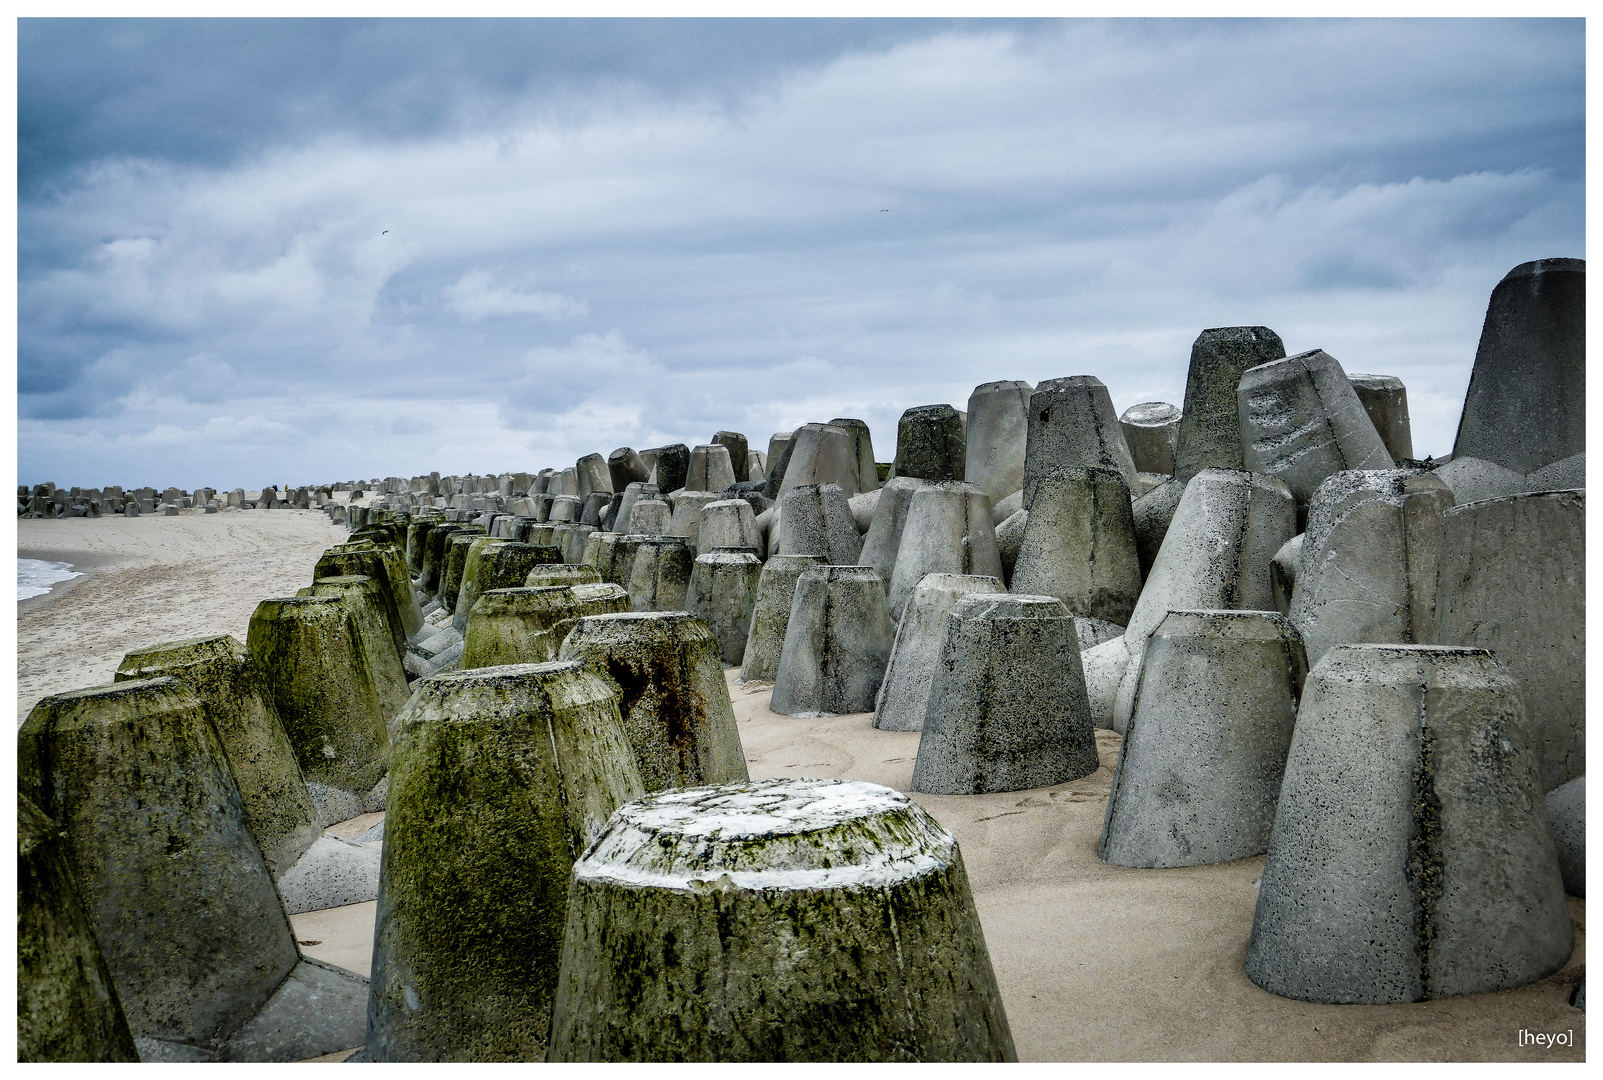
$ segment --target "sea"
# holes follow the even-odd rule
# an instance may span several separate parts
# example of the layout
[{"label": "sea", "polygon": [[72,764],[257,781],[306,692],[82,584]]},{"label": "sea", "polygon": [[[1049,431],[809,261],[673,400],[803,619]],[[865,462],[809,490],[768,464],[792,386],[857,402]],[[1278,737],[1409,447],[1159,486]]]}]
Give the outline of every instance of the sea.
[{"label": "sea", "polygon": [[83,574],[71,569],[71,563],[18,558],[18,588],[17,597],[19,601],[48,594],[54,585]]}]

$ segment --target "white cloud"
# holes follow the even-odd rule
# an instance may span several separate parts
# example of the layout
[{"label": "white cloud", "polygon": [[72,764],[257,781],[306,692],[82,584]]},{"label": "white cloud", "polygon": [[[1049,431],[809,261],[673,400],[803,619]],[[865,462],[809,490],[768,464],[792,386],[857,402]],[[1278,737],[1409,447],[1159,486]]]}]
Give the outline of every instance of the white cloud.
[{"label": "white cloud", "polygon": [[443,291],[448,307],[472,322],[489,317],[528,314],[551,320],[570,318],[586,314],[587,308],[583,302],[558,294],[535,291],[523,292],[509,286],[493,286],[490,274],[481,270],[473,270]]}]

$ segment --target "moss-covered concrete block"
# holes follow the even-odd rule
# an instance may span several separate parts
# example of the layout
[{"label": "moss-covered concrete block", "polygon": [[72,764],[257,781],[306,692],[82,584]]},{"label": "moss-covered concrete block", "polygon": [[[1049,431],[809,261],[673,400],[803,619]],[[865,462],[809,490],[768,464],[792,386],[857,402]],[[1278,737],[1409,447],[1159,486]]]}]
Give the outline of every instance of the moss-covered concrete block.
[{"label": "moss-covered concrete block", "polygon": [[[521,583],[523,587],[600,583],[603,579],[593,564],[572,565],[559,563],[543,563],[532,567]],[[514,586],[502,586],[502,588],[509,588]]]},{"label": "moss-covered concrete block", "polygon": [[663,792],[623,807],[574,867],[549,1061],[1014,1061],[1016,1054],[956,841],[933,817],[901,793],[869,783],[837,780],[779,779]]},{"label": "moss-covered concrete block", "polygon": [[460,532],[448,537],[442,550],[443,566],[438,596],[443,608],[453,613],[464,577],[471,544],[487,535],[481,526],[475,526],[472,532]]},{"label": "moss-covered concrete block", "polygon": [[[386,583],[407,637],[417,633],[423,625],[420,607],[413,592],[410,576],[406,568],[402,547],[397,544],[369,544],[365,543],[337,546],[326,551],[314,570],[314,581],[322,577],[349,574],[364,574]],[[378,553],[381,571],[375,573],[368,562],[348,562],[351,554],[365,550]]]},{"label": "moss-covered concrete block", "polygon": [[249,650],[229,635],[166,642],[127,653],[114,676],[117,682],[173,676],[200,699],[217,734],[240,795],[247,822],[275,879],[309,848],[319,831],[311,798],[267,686]]},{"label": "moss-covered concrete block", "polygon": [[746,780],[748,773],[716,639],[704,621],[681,611],[594,615],[580,619],[561,646],[561,659],[581,661],[618,687],[623,724],[647,791]]},{"label": "moss-covered concrete block", "polygon": [[641,794],[639,774],[620,729],[616,690],[577,663],[495,666],[424,680],[404,716],[395,747],[375,929],[367,1053],[375,1061],[539,1061],[545,1053],[567,907],[567,884],[573,862],[619,804]]},{"label": "moss-covered concrete block", "polygon": [[694,557],[691,546],[681,538],[665,536],[653,536],[643,540],[635,551],[627,586],[634,610],[643,612],[684,611],[685,604]]},{"label": "moss-covered concrete block", "polygon": [[461,656],[463,670],[514,663],[543,663],[557,659],[562,641],[582,617],[630,610],[628,592],[614,584],[602,582],[559,586],[547,586],[493,590],[480,598],[469,618]]},{"label": "moss-covered concrete block", "polygon": [[426,594],[434,595],[439,592],[446,567],[446,545],[449,538],[461,532],[474,531],[474,527],[448,522],[437,526],[429,532],[423,557],[423,565],[418,584],[419,589]]}]

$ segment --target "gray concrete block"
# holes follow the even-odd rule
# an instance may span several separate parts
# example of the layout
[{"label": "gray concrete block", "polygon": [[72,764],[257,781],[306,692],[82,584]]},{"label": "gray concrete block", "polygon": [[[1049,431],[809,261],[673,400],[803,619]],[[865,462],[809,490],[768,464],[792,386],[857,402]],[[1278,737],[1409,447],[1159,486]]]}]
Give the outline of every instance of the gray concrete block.
[{"label": "gray concrete block", "polygon": [[470,618],[468,632],[458,654],[462,669],[475,669],[519,663],[544,663],[556,660],[563,640],[581,617],[631,610],[629,594],[622,586],[607,582],[494,590],[482,597]]},{"label": "gray concrete block", "polygon": [[1089,776],[1098,769],[1098,755],[1081,666],[1076,623],[1062,603],[1052,596],[968,594],[955,601],[947,616],[941,655],[935,668],[910,789],[935,794],[974,794],[1045,787]]},{"label": "gray concrete block", "polygon": [[996,542],[1002,566],[1004,583],[1010,585],[1027,528],[1029,512],[1021,508],[999,522],[996,528]]},{"label": "gray concrete block", "polygon": [[1433,474],[1451,489],[1458,505],[1498,498],[1521,493],[1529,489],[1529,480],[1523,475],[1491,462],[1468,456],[1456,456],[1448,463],[1434,469]]},{"label": "gray concrete block", "polygon": [[[1301,563],[1301,553],[1307,533],[1298,533],[1277,551],[1271,562],[1271,574],[1275,609],[1284,615],[1289,615]],[[1432,605],[1435,598],[1432,593]]]},{"label": "gray concrete block", "polygon": [[[771,469],[762,494],[778,501],[786,490],[793,487],[832,483],[839,485],[847,498],[860,492],[858,443],[852,432],[834,425],[809,423],[795,430],[784,447],[777,466]],[[770,449],[770,463],[775,462]]]},{"label": "gray concrete block", "polygon": [[934,404],[910,408],[903,413],[898,425],[897,449],[892,475],[936,481],[964,481],[966,472],[966,437],[962,416],[949,404]]},{"label": "gray concrete block", "polygon": [[631,447],[622,447],[615,450],[609,455],[607,463],[613,492],[622,493],[632,483],[644,483],[648,478],[650,472],[638,453]]},{"label": "gray concrete block", "polygon": [[1292,623],[1279,613],[1263,611],[1171,611],[1146,642],[1133,712],[1125,732],[1098,848],[1099,858],[1114,865],[1134,867],[1177,867],[1231,861],[1267,851],[1306,670],[1302,644]]},{"label": "gray concrete block", "polygon": [[873,520],[863,538],[861,551],[857,561],[861,565],[871,566],[881,575],[888,588],[891,580],[905,525],[908,510],[913,494],[928,481],[910,477],[892,477],[879,490]]},{"label": "gray concrete block", "polygon": [[1585,898],[1585,779],[1583,774],[1548,792],[1546,797],[1548,816],[1555,843],[1560,870],[1566,893]]},{"label": "gray concrete block", "polygon": [[727,665],[742,664],[763,565],[754,555],[743,553],[710,553],[696,558],[685,600],[685,609],[705,622],[718,640],[722,662]]},{"label": "gray concrete block", "polygon": [[645,539],[638,545],[631,567],[628,588],[633,608],[637,612],[679,612],[684,610],[694,558],[691,547],[684,539],[666,536],[653,536]]},{"label": "gray concrete block", "polygon": [[[749,443],[744,433],[720,430],[710,440],[711,444],[724,446],[727,450],[734,477],[733,483],[746,482],[750,479],[748,467]],[[702,490],[725,490],[708,487]]]},{"label": "gray concrete block", "polygon": [[628,526],[634,535],[667,535],[671,526],[672,514],[671,508],[667,502],[660,498],[639,498],[634,504],[628,519]]},{"label": "gray concrete block", "polygon": [[752,611],[750,628],[743,656],[740,681],[771,681],[775,679],[790,617],[797,581],[803,572],[823,564],[822,556],[811,555],[772,555],[765,562],[758,582],[757,597]]},{"label": "gray concrete block", "polygon": [[1044,381],[1037,386],[1030,400],[1026,454],[1022,484],[1024,508],[1033,509],[1037,486],[1044,477],[1064,467],[1115,469],[1125,478],[1127,487],[1134,482],[1136,469],[1106,386],[1094,376],[1075,376]]},{"label": "gray concrete block", "polygon": [[693,554],[698,554],[702,551],[699,541],[701,510],[706,506],[722,500],[722,496],[705,490],[690,489],[679,493],[671,500],[672,512],[667,535],[683,537],[687,540]]},{"label": "gray concrete block", "polygon": [[365,1038],[369,982],[363,976],[311,958],[303,958],[264,1006],[222,1049],[219,1059],[232,1062],[299,1062],[361,1045]]},{"label": "gray concrete block", "polygon": [[1144,494],[1133,498],[1132,511],[1139,557],[1143,576],[1149,574],[1184,493],[1187,481],[1171,479]]},{"label": "gray concrete block", "polygon": [[845,490],[835,483],[788,486],[782,496],[779,505],[779,550],[786,554],[806,554],[823,556],[830,565],[849,565],[858,562],[864,540],[858,533],[850,511]]},{"label": "gray concrete block", "polygon": [[968,401],[965,441],[965,480],[979,487],[996,503],[1022,488],[1028,426],[1028,413],[1034,386],[1018,379],[985,383],[975,388]]},{"label": "gray concrete block", "polygon": [[1175,470],[1175,452],[1181,415],[1180,408],[1165,402],[1145,402],[1130,407],[1118,418],[1137,472],[1172,476]]},{"label": "gray concrete block", "polygon": [[1175,453],[1175,477],[1182,485],[1203,468],[1244,469],[1237,390],[1244,371],[1287,355],[1280,336],[1262,325],[1205,329],[1193,343]]},{"label": "gray concrete block", "polygon": [[1526,479],[1526,491],[1550,491],[1580,489],[1585,487],[1585,463],[1586,455],[1584,451],[1571,457],[1554,462],[1529,474]]},{"label": "gray concrete block", "polygon": [[1406,389],[1401,380],[1393,376],[1349,373],[1349,381],[1391,457],[1396,461],[1414,458]]},{"label": "gray concrete block", "polygon": [[872,711],[893,644],[895,629],[889,618],[883,585],[877,573],[870,567],[827,565],[808,569],[798,577],[769,707],[772,711],[795,716],[823,716]]},{"label": "gray concrete block", "polygon": [[704,444],[692,448],[685,487],[690,491],[722,493],[737,482],[729,446],[715,444]]},{"label": "gray concrete block", "polygon": [[876,488],[875,490],[858,494],[848,499],[848,505],[855,525],[859,533],[866,535],[872,524],[883,488]]},{"label": "gray concrete block", "polygon": [[1066,466],[1037,477],[1034,498],[1009,582],[1010,590],[1020,593],[1055,596],[1064,603],[1070,614],[1127,624],[1141,591],[1142,582],[1129,489],[1121,472],[1108,468]]},{"label": "gray concrete block", "polygon": [[[297,861],[280,875],[276,885],[290,915],[370,901],[377,897],[381,855],[380,846],[345,840],[330,833],[323,833]],[[345,1046],[358,1045],[363,1040],[359,1039]]]},{"label": "gray concrete block", "polygon": [[892,618],[899,620],[913,589],[927,573],[987,576],[1002,580],[1003,572],[989,497],[980,488],[962,481],[932,481],[917,489],[910,499],[896,561],[890,577],[887,597]]},{"label": "gray concrete block", "polygon": [[656,486],[660,492],[669,493],[685,487],[690,462],[690,448],[684,443],[661,446],[651,451],[652,476],[647,481]]},{"label": "gray concrete block", "polygon": [[1007,590],[996,577],[931,573],[924,576],[914,588],[898,626],[884,680],[877,695],[873,726],[882,730],[921,731],[934,677],[945,636],[946,616],[958,599],[971,593],[1002,594]]},{"label": "gray concrete block", "polygon": [[1281,996],[1330,1003],[1380,1004],[1417,1001],[1509,989],[1542,979],[1565,965],[1573,946],[1571,922],[1518,689],[1487,650],[1395,645],[1341,645],[1311,669],[1297,719],[1246,956],[1245,972],[1256,985]]},{"label": "gray concrete block", "polygon": [[869,427],[864,420],[853,418],[835,418],[828,422],[830,426],[839,428],[847,433],[849,455],[855,463],[854,471],[859,493],[875,491],[880,486]]}]

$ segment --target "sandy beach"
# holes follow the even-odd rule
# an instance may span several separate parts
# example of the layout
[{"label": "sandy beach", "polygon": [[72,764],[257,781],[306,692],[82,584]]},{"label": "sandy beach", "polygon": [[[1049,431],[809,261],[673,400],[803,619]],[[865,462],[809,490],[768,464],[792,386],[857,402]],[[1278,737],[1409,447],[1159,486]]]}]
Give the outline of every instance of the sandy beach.
[{"label": "sandy beach", "polygon": [[[1106,730],[1098,734],[1101,768],[1088,778],[1055,787],[990,796],[915,796],[958,838],[1020,1058],[1037,1061],[1584,1061],[1586,1016],[1566,1002],[1584,972],[1584,901],[1569,899],[1577,946],[1564,970],[1519,990],[1402,1006],[1326,1006],[1279,998],[1255,987],[1241,970],[1264,859],[1174,870],[1132,870],[1103,865],[1095,854],[1120,737]],[[95,566],[69,588],[23,604],[19,619],[19,708],[23,713],[44,694],[107,682],[130,647],[199,634],[229,633],[243,640],[252,610],[265,597],[291,595],[308,582],[319,553],[346,533],[312,512],[268,511],[121,519],[19,522],[19,554]],[[908,788],[919,734],[875,731],[867,714],[801,720],[769,712],[769,685],[740,686],[729,668],[729,683],[751,776],[847,777]],[[373,903],[293,917],[306,953],[366,974],[370,963]],[[1519,1031],[1573,1033],[1574,1046],[1549,1049],[1518,1045]],[[370,817],[344,830],[354,835],[377,819]]]}]

